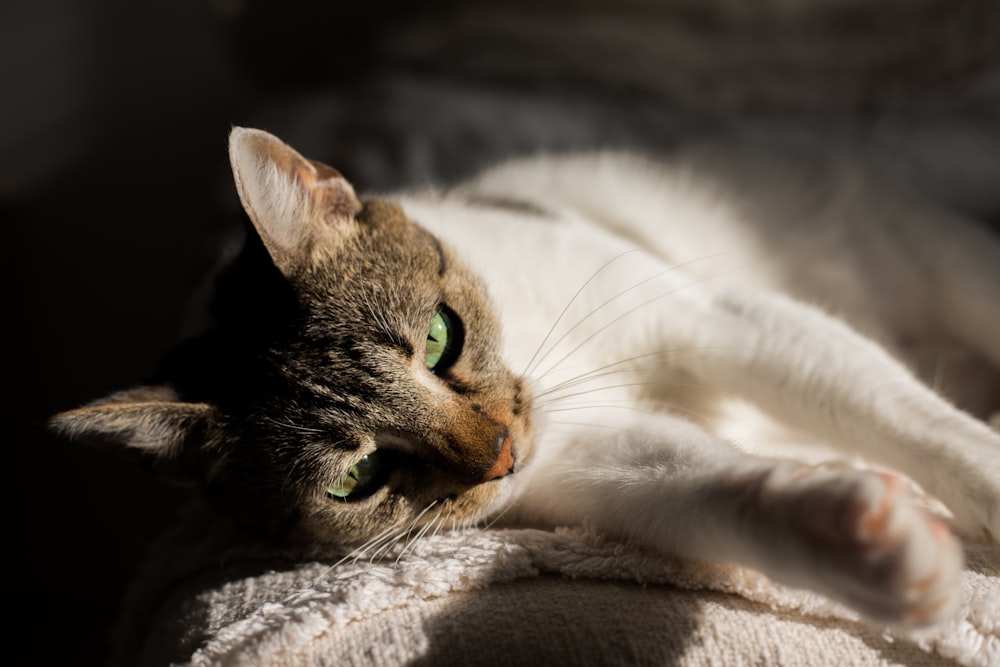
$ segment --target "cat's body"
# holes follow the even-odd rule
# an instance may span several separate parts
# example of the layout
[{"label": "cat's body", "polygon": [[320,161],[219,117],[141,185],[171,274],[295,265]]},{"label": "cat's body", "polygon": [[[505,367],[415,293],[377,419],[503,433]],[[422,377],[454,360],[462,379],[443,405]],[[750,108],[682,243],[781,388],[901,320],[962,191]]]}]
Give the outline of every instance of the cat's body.
[{"label": "cat's body", "polygon": [[961,554],[947,528],[911,503],[901,480],[891,475],[757,457],[729,443],[728,402],[741,399],[795,436],[904,472],[949,506],[961,531],[1000,538],[1000,436],[980,420],[953,407],[904,368],[905,362],[981,417],[1000,407],[1000,242],[839,159],[805,165],[781,159],[758,161],[710,147],[662,162],[616,153],[536,158],[508,163],[452,190],[406,193],[361,203],[337,172],[302,158],[266,133],[237,129],[231,140],[231,157],[240,197],[278,271],[267,284],[270,296],[222,326],[221,339],[199,344],[158,387],[133,390],[56,418],[67,433],[118,442],[194,471],[211,494],[244,518],[298,539],[374,545],[430,527],[464,525],[503,514],[505,520],[547,525],[584,523],[683,557],[743,562],[787,583],[815,588],[879,620],[919,624],[945,618],[956,603]]}]

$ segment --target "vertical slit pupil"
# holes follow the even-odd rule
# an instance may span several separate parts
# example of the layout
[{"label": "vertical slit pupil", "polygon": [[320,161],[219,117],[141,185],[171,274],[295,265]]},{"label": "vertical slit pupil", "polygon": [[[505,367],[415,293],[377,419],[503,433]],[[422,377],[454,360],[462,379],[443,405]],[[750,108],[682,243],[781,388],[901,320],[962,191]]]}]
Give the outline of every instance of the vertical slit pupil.
[{"label": "vertical slit pupil", "polygon": [[426,364],[429,369],[434,370],[441,360],[444,355],[448,345],[449,331],[449,323],[443,313],[439,310],[435,314],[431,320],[426,343]]}]

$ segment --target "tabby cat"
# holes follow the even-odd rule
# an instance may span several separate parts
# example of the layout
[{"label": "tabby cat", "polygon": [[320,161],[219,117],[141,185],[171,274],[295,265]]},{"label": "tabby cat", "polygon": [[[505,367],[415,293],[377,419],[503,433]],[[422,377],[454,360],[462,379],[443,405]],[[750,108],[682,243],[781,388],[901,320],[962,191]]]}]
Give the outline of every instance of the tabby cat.
[{"label": "tabby cat", "polygon": [[[745,564],[781,582],[817,590],[880,622],[919,626],[943,620],[956,609],[962,553],[954,533],[1000,539],[1000,436],[986,421],[1000,403],[1000,243],[983,230],[869,173],[849,158],[754,153],[721,146],[695,147],[660,160],[622,152],[545,156],[509,161],[453,188],[360,198],[337,170],[307,159],[267,132],[236,127],[229,140],[235,187],[257,234],[219,283],[214,328],[177,348],[154,381],[53,417],[54,428],[71,437],[115,446],[153,461],[168,474],[193,479],[239,523],[275,539],[357,546],[388,536],[402,539],[430,523],[461,528],[500,516],[510,525],[583,525],[684,558]],[[866,466],[759,455],[752,449],[789,441],[810,443],[873,463]],[[951,527],[917,503],[909,479],[948,507]]]}]

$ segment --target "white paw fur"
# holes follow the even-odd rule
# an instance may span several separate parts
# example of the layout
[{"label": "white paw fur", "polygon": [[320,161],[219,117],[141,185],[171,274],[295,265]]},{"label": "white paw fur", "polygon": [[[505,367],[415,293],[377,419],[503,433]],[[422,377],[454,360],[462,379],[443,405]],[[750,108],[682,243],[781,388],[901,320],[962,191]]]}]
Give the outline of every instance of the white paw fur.
[{"label": "white paw fur", "polygon": [[807,563],[812,586],[848,604],[873,620],[919,627],[945,620],[955,612],[959,602],[959,577],[963,564],[961,548],[944,524],[914,503],[906,482],[894,475],[827,466],[799,467],[787,463],[770,473],[759,490],[760,502],[803,556],[801,563]]}]

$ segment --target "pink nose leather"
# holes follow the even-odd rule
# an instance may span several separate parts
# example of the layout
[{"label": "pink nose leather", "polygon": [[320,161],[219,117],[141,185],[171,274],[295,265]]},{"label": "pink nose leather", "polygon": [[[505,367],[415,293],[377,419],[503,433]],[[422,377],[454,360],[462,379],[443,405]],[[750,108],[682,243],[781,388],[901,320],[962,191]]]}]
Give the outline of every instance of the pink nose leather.
[{"label": "pink nose leather", "polygon": [[486,471],[480,481],[480,484],[501,478],[507,475],[512,471],[514,464],[514,458],[512,453],[511,440],[510,436],[506,435],[503,439],[496,462]]}]

